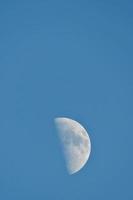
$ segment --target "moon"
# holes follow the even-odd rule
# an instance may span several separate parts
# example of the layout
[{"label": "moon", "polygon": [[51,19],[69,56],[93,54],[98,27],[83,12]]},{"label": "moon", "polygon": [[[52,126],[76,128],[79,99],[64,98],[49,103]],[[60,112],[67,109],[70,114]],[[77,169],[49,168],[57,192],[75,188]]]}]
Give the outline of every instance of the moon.
[{"label": "moon", "polygon": [[89,136],[87,132],[83,127],[81,124],[76,121],[69,118],[61,117],[57,118],[55,118],[55,122],[60,140],[62,145],[67,169],[69,174],[73,174],[79,171],[86,163],[90,155],[91,149],[91,144]]}]

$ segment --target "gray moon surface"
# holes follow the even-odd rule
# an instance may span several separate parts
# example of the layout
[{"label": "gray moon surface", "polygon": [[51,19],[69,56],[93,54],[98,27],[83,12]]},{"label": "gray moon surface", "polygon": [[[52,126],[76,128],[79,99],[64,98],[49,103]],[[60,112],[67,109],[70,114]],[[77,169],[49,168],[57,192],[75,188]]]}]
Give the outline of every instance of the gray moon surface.
[{"label": "gray moon surface", "polygon": [[55,118],[55,122],[60,140],[62,145],[65,159],[67,168],[69,174],[73,174],[79,171],[86,163],[90,155],[91,149],[91,144],[89,136],[87,132],[83,127],[81,124],[74,120],[68,118],[62,117],[58,117],[60,118]]}]

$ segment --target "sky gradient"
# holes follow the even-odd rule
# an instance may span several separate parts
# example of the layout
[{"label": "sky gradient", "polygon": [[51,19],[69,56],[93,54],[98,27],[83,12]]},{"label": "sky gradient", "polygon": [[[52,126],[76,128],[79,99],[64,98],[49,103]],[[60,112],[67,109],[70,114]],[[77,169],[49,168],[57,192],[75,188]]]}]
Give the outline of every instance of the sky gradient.
[{"label": "sky gradient", "polygon": [[[44,1],[40,0],[6,1],[0,0],[0,118],[0,200],[7,200],[81,200],[133,200],[133,155],[133,65],[133,1],[117,0],[105,1],[69,0],[65,1],[59,0]],[[80,122],[89,133],[92,146],[92,152],[89,161],[80,172],[72,176],[68,175],[54,124],[54,118],[62,116],[71,118]]]}]

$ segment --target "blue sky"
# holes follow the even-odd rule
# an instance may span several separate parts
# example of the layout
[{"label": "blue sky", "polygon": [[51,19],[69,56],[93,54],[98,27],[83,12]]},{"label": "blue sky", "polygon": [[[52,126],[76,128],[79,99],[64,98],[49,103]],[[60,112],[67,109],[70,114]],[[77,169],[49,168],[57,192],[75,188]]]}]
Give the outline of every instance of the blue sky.
[{"label": "blue sky", "polygon": [[[44,200],[100,200],[126,200],[133,200],[133,194],[132,188],[133,180],[133,160],[132,156],[133,146],[133,128],[132,124],[133,116],[133,60],[132,56],[133,48],[133,2],[121,0],[101,1],[97,0],[91,1],[70,0],[64,1],[59,0],[43,1],[26,0],[20,1],[5,1],[1,0],[0,3],[0,200],[37,200],[35,199]],[[69,117],[78,121],[86,128],[90,135],[92,146],[92,153],[89,161],[83,169],[78,173],[72,176],[68,176],[54,124],[54,118],[61,116]]]}]

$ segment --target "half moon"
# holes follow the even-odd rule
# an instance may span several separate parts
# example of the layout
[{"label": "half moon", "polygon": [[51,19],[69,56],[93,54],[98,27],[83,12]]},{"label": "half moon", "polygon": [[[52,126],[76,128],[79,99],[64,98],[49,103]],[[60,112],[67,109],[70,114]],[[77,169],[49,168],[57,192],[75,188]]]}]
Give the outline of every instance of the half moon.
[{"label": "half moon", "polygon": [[58,118],[55,118],[55,122],[59,135],[60,140],[62,145],[65,157],[66,164],[69,174],[73,174],[79,171],[86,163],[90,155],[91,149],[91,144],[89,136],[86,131],[81,124],[74,120],[67,118],[62,117]]}]

